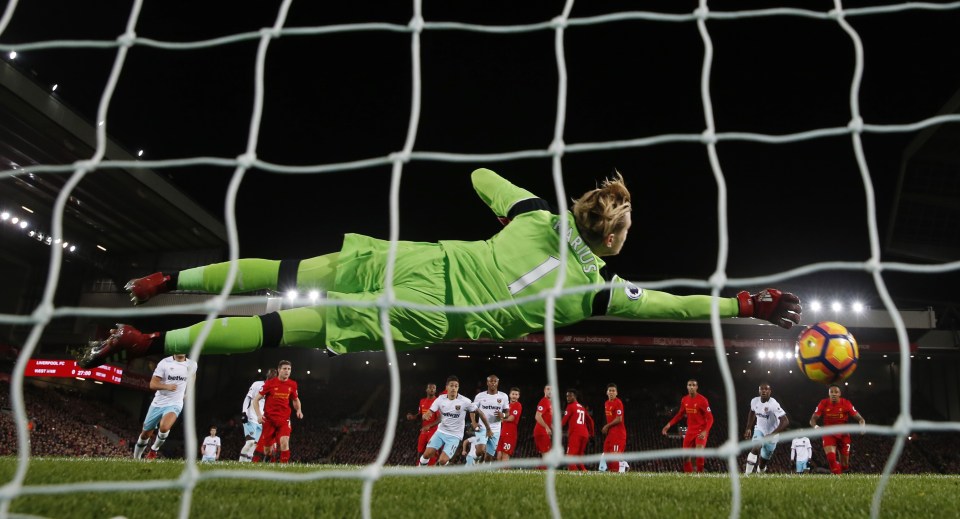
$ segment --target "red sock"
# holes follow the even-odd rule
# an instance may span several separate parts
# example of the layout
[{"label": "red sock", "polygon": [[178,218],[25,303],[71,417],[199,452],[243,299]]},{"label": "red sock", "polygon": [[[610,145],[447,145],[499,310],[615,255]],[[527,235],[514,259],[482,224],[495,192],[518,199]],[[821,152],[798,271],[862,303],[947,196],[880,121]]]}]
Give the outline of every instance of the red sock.
[{"label": "red sock", "polygon": [[258,450],[257,452],[256,450],[252,459],[253,462],[258,463],[263,459],[264,454],[263,452]]},{"label": "red sock", "polygon": [[428,466],[433,466],[437,464],[439,456],[434,456],[429,459]]},{"label": "red sock", "polygon": [[284,450],[286,451],[280,451],[280,463],[288,463],[290,459],[291,454],[289,450]]},{"label": "red sock", "polygon": [[584,466],[586,465],[580,464],[578,469],[585,472],[589,470]]},{"label": "red sock", "polygon": [[697,472],[703,472],[704,470],[704,463],[705,459],[701,457],[700,457],[696,459]]},{"label": "red sock", "polygon": [[826,454],[827,459],[829,464],[831,468],[831,472],[835,474],[840,474],[842,470],[839,464],[836,459],[836,452],[831,452]]},{"label": "red sock", "polygon": [[609,472],[615,472],[613,473],[619,472],[619,462],[617,461],[611,461],[607,463],[608,469]]},{"label": "red sock", "polygon": [[572,464],[568,465],[568,470],[571,471],[578,471],[579,469],[577,465],[575,464]]},{"label": "red sock", "polygon": [[684,472],[687,473],[692,473],[693,471],[693,466],[692,461],[688,460],[684,462]]}]

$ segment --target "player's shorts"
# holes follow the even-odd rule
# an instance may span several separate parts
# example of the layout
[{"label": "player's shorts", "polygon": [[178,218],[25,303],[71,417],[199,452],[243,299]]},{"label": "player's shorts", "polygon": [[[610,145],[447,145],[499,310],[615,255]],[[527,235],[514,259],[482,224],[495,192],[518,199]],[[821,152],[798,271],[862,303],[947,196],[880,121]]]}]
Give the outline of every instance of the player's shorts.
[{"label": "player's shorts", "polygon": [[263,427],[260,423],[253,421],[248,421],[243,423],[243,429],[245,437],[251,437],[253,440],[258,441],[262,433]]},{"label": "player's shorts", "polygon": [[432,448],[446,454],[448,458],[452,458],[460,444],[460,439],[452,435],[437,430],[427,444],[427,448]]},{"label": "player's shorts", "polygon": [[626,439],[625,434],[608,434],[604,441],[603,452],[608,453],[617,453],[625,451]]},{"label": "player's shorts", "polygon": [[201,462],[214,462],[216,461],[216,457],[212,455],[205,455],[203,456],[202,457]]},{"label": "player's shorts", "polygon": [[163,416],[169,413],[173,413],[178,417],[182,410],[182,405],[177,405],[159,406],[151,405],[149,408],[143,424],[143,431],[151,431],[157,428]]},{"label": "player's shorts", "polygon": [[[384,283],[390,242],[356,234],[346,234],[339,257],[334,289],[327,291],[327,299],[333,301],[374,303],[381,297]],[[400,241],[394,271],[394,295],[399,301],[436,306],[447,305],[446,258],[442,246],[438,244]],[[377,351],[383,349],[383,337],[378,306],[355,307],[338,305],[325,307],[325,344],[332,352],[341,353],[356,351]],[[393,307],[388,311],[393,341],[397,350],[401,351],[439,342],[446,338],[450,326],[444,311],[428,311]]]},{"label": "player's shorts", "polygon": [[687,448],[702,447],[706,446],[707,441],[709,437],[708,432],[702,440],[698,439],[699,432],[688,429],[684,437],[683,444],[683,448]]},{"label": "player's shorts", "polygon": [[568,436],[568,445],[566,453],[568,455],[583,455],[585,451],[589,438],[586,436],[577,434],[579,435],[572,435]]},{"label": "player's shorts", "polygon": [[496,451],[500,436],[500,431],[495,431],[492,436],[488,438],[486,435],[487,433],[485,428],[481,426],[475,433],[481,439],[477,441],[477,445],[483,445],[485,449],[486,454],[493,455]]},{"label": "player's shorts", "polygon": [[425,451],[429,441],[437,430],[436,428],[432,428],[428,430],[419,432],[418,441],[417,452],[422,454]]},{"label": "player's shorts", "polygon": [[838,452],[843,455],[849,456],[851,448],[851,438],[849,434],[841,434],[839,435],[827,435],[822,437],[823,445],[824,447],[833,446],[837,447]]},{"label": "player's shorts", "polygon": [[755,427],[752,438],[756,444],[757,443],[761,444],[760,456],[766,460],[770,460],[775,450],[778,437],[777,435],[773,437],[774,441],[768,441],[764,442],[756,441],[765,438],[764,433]]},{"label": "player's shorts", "polygon": [[258,450],[262,450],[263,446],[271,445],[275,442],[279,442],[279,439],[283,437],[289,437],[292,431],[291,425],[289,419],[272,419],[264,416],[263,431],[258,443]]},{"label": "player's shorts", "polygon": [[796,472],[798,473],[802,473],[806,470],[809,460],[796,460]]},{"label": "player's shorts", "polygon": [[552,447],[552,437],[549,435],[544,433],[542,434],[533,434],[534,442],[538,452],[542,454],[548,452]]},{"label": "player's shorts", "polygon": [[495,452],[502,452],[510,456],[513,456],[516,448],[517,434],[512,432],[501,431],[500,438]]}]

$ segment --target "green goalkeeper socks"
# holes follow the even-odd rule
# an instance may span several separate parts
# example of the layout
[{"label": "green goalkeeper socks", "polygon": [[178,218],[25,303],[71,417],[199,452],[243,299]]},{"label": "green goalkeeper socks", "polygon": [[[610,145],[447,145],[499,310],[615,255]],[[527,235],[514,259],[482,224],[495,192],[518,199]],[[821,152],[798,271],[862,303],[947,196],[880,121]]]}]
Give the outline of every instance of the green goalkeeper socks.
[{"label": "green goalkeeper socks", "polygon": [[[215,319],[211,330],[203,346],[202,353],[207,354],[240,353],[253,351],[262,347],[263,333],[260,317],[252,317],[228,317]],[[205,323],[201,322],[188,327],[166,332],[164,336],[164,350],[167,355],[188,354]]]},{"label": "green goalkeeper socks", "polygon": [[[294,286],[301,289],[330,289],[334,285],[339,256],[338,252],[303,260],[289,260],[239,259],[236,280],[231,293],[240,293],[266,289],[288,289]],[[176,289],[218,293],[223,289],[230,269],[230,261],[179,271]],[[289,285],[280,287],[281,283]]]},{"label": "green goalkeeper socks", "polygon": [[[288,309],[261,317],[227,317],[215,319],[203,347],[201,354],[221,354],[250,352],[265,346],[285,346],[325,348],[325,307],[315,306]],[[189,327],[168,331],[164,335],[164,352],[168,355],[188,353],[206,322],[200,322]],[[269,328],[268,333],[264,332],[264,322],[274,323]],[[267,337],[270,344],[264,344],[265,337]]]},{"label": "green goalkeeper socks", "polygon": [[[325,307],[305,307],[282,310],[271,320],[266,334],[261,317],[226,317],[216,319],[202,349],[203,354],[239,353],[253,351],[265,346],[291,346],[325,348]],[[266,289],[277,290],[279,284],[290,284],[279,289],[287,289],[295,284],[298,289],[328,289],[334,286],[339,255],[338,252],[303,260],[291,260],[239,259],[236,281],[231,293],[238,293]],[[218,293],[224,288],[231,263],[225,262],[179,271],[176,289]],[[203,327],[204,321],[188,327],[166,332],[164,336],[164,350],[167,355],[188,353]],[[265,336],[271,344],[264,344]]]},{"label": "green goalkeeper socks", "polygon": [[[257,259],[239,259],[238,264],[238,272],[232,292],[239,293],[265,289],[277,289],[277,284],[280,261]],[[190,290],[216,293],[221,291],[226,282],[230,266],[230,262],[225,262],[180,271],[176,285],[178,290]]]}]

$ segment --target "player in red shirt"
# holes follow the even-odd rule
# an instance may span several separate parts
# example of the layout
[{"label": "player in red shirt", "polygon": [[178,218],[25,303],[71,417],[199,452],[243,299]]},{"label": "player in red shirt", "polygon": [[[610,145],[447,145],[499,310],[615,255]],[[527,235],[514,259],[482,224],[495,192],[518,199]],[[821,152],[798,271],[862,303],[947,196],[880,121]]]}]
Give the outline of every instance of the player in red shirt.
[{"label": "player in red shirt", "polygon": [[[290,416],[291,412],[291,402],[298,418],[302,420],[303,416],[297,390],[297,383],[291,379],[292,365],[290,361],[281,360],[278,365],[278,377],[268,379],[255,397],[251,406],[257,414],[258,421],[264,426],[254,454],[253,461],[258,462],[263,458],[265,445],[271,445],[276,441],[279,446],[281,463],[288,463],[290,458],[289,441],[291,430]],[[259,403],[260,399],[265,399],[264,409],[261,414]]]},{"label": "player in red shirt", "polygon": [[[594,423],[591,417],[577,399],[577,391],[573,389],[567,389],[566,394],[567,407],[562,418],[561,427],[568,426],[568,442],[567,455],[583,455],[590,437],[594,436]],[[568,469],[572,471],[587,471],[586,467],[582,464],[569,464]]]},{"label": "player in red shirt", "polygon": [[[435,416],[429,421],[422,419],[436,398],[436,385],[432,383],[427,383],[425,390],[425,397],[420,400],[417,414],[409,413],[406,416],[407,420],[412,420],[421,419],[421,424],[417,447],[418,460],[425,451],[428,442],[435,432],[440,421],[440,415]],[[432,457],[427,465],[436,465],[437,457]],[[419,465],[419,461],[415,464]]]},{"label": "player in red shirt", "polygon": [[498,461],[507,461],[514,454],[518,437],[518,426],[522,411],[522,406],[519,401],[520,391],[518,387],[511,387],[509,391],[509,410],[507,416],[502,420],[500,438],[496,453]]},{"label": "player in red shirt", "polygon": [[[865,426],[865,419],[855,408],[849,400],[841,397],[841,388],[837,385],[830,385],[828,391],[828,398],[821,400],[812,415],[809,422],[811,427],[818,428],[817,419],[822,415],[824,426],[839,425],[846,424],[850,417],[857,419],[861,427]],[[851,440],[849,434],[832,434],[822,436],[824,450],[833,474],[840,474],[844,471],[849,470],[849,458],[851,450]],[[838,444],[840,448],[840,460],[838,464],[836,452]]]},{"label": "player in red shirt", "polygon": [[533,434],[534,442],[538,452],[542,455],[546,454],[552,448],[552,403],[551,399],[552,391],[552,387],[548,385],[543,388],[544,397],[539,401],[535,415],[535,423]]},{"label": "player in red shirt", "polygon": [[[686,416],[687,422],[687,430],[683,442],[683,449],[703,449],[706,445],[710,429],[713,425],[714,419],[707,399],[698,393],[698,380],[690,379],[687,383],[688,395],[682,398],[680,407],[677,413],[662,430],[662,434],[666,436],[670,428]],[[684,472],[693,473],[693,455],[685,457],[684,466]],[[703,456],[696,456],[697,472],[703,472],[704,460]]]},{"label": "player in red shirt", "polygon": [[607,460],[608,470],[614,473],[620,472],[620,461],[616,458],[617,454],[624,452],[626,445],[626,430],[624,422],[624,409],[622,401],[618,397],[618,389],[616,383],[609,383],[607,387],[607,400],[604,405],[606,422],[601,431],[606,436],[603,447],[603,453],[612,453],[610,459]]}]

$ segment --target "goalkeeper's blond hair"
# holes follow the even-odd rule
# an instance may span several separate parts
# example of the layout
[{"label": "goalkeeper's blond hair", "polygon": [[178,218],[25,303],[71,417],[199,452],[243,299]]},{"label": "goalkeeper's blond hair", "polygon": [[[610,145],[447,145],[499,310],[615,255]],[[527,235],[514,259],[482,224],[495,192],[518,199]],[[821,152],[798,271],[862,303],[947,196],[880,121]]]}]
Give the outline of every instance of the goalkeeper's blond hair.
[{"label": "goalkeeper's blond hair", "polygon": [[607,235],[619,233],[626,225],[626,216],[632,211],[631,196],[620,173],[614,169],[614,176],[601,182],[599,187],[583,194],[579,199],[573,200],[572,212],[576,221],[581,236],[594,251],[602,244]]}]

